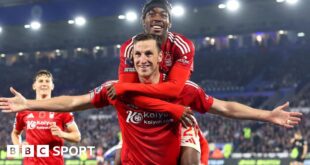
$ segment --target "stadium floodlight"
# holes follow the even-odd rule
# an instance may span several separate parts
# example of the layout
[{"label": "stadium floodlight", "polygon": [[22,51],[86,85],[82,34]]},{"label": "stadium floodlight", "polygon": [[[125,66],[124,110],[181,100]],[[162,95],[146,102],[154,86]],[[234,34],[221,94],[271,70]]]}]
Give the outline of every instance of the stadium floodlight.
[{"label": "stadium floodlight", "polygon": [[95,48],[96,50],[100,50],[101,49],[100,46],[96,46]]},{"label": "stadium floodlight", "polygon": [[283,30],[279,30],[278,33],[281,35],[285,34],[287,32]]},{"label": "stadium floodlight", "polygon": [[117,43],[116,48],[120,49],[118,48],[121,48],[121,46],[122,45],[118,44]]},{"label": "stadium floodlight", "polygon": [[6,55],[5,54],[1,54],[1,58],[5,58]]},{"label": "stadium floodlight", "polygon": [[41,27],[41,23],[37,21],[32,21],[30,24],[31,29],[35,30],[39,30]]},{"label": "stadium floodlight", "polygon": [[240,4],[239,1],[235,0],[229,0],[226,4],[228,10],[231,11],[236,11],[240,8]]},{"label": "stadium floodlight", "polygon": [[68,24],[74,24],[76,22],[73,20],[68,20]]},{"label": "stadium floodlight", "polygon": [[23,52],[19,52],[18,54],[19,56],[23,56],[24,55]]},{"label": "stadium floodlight", "polygon": [[0,33],[2,33],[2,27],[0,25]]},{"label": "stadium floodlight", "polygon": [[228,38],[231,39],[235,38],[234,35],[228,35]]},{"label": "stadium floodlight", "polygon": [[220,9],[225,9],[226,8],[226,4],[219,4],[218,7]]},{"label": "stadium floodlight", "polygon": [[60,50],[58,49],[55,50],[56,53],[60,53]]},{"label": "stadium floodlight", "polygon": [[215,39],[213,38],[211,38],[210,43],[211,45],[215,45]]},{"label": "stadium floodlight", "polygon": [[81,50],[82,52],[82,48],[77,48],[76,50],[80,52]]},{"label": "stadium floodlight", "polygon": [[126,19],[126,16],[124,15],[119,15],[118,18],[119,19],[121,20]]},{"label": "stadium floodlight", "polygon": [[28,24],[27,24],[23,26],[25,27],[24,28],[28,29],[32,27]]},{"label": "stadium floodlight", "polygon": [[132,11],[130,11],[126,13],[126,19],[131,22],[135,21],[136,19],[137,21],[137,17],[138,17],[136,13]]},{"label": "stadium floodlight", "polygon": [[299,37],[305,37],[305,33],[304,32],[300,32],[296,35]]},{"label": "stadium floodlight", "polygon": [[286,0],[286,3],[292,5],[299,3],[298,2],[298,0]]},{"label": "stadium floodlight", "polygon": [[276,0],[276,2],[281,3],[285,2],[285,0]]},{"label": "stadium floodlight", "polygon": [[77,26],[84,26],[86,23],[86,19],[85,18],[81,16],[76,16],[78,17],[75,17],[74,21]]},{"label": "stadium floodlight", "polygon": [[172,14],[177,17],[180,17],[184,15],[185,11],[184,7],[180,5],[175,5],[177,6],[173,6],[172,9]]},{"label": "stadium floodlight", "polygon": [[261,43],[263,39],[261,35],[257,35],[256,38],[256,42],[257,40],[260,44]]}]

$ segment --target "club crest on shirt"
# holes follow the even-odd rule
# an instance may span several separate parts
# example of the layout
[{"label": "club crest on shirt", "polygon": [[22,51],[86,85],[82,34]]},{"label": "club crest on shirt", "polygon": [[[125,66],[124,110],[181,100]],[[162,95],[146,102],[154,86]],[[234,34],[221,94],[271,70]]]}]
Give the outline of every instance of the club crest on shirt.
[{"label": "club crest on shirt", "polygon": [[170,52],[166,51],[165,54],[164,59],[163,59],[165,63],[166,66],[171,67],[172,65],[172,56]]}]

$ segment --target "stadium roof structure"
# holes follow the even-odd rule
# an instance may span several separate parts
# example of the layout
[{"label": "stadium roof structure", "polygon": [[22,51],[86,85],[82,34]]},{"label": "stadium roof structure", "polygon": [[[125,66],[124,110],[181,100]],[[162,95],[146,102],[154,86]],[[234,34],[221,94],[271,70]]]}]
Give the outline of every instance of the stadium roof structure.
[{"label": "stadium roof structure", "polygon": [[[0,35],[0,52],[8,52],[31,51],[69,47],[87,46],[117,44],[121,43],[130,37],[142,31],[140,22],[138,21],[131,23],[118,19],[118,15],[123,14],[130,9],[140,12],[145,0],[64,0],[0,0],[0,25],[3,29]],[[299,4],[295,6],[289,6],[277,3],[275,0],[243,0],[243,4],[242,8],[239,12],[233,13],[219,9],[218,4],[224,1],[216,0],[194,0],[190,1],[182,0],[172,0],[171,3],[181,3],[187,7],[185,16],[181,18],[173,18],[173,22],[172,31],[176,31],[184,34],[189,37],[203,37],[209,35],[222,35],[275,30],[293,30],[306,32],[310,30],[310,19],[307,18],[310,14],[310,0],[304,0]],[[67,21],[74,18],[77,15],[84,15],[87,19],[87,26],[80,28],[69,25]],[[43,27],[38,31],[30,31],[24,28],[24,25],[34,19],[41,21]]]}]

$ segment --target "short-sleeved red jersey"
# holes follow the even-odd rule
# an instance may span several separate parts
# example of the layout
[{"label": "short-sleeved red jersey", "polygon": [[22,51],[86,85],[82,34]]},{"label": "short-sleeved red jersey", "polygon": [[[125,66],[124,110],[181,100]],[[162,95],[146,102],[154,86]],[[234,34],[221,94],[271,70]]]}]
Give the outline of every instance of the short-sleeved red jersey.
[{"label": "short-sleeved red jersey", "polygon": [[58,164],[61,165],[65,163],[61,155],[57,156],[53,156],[54,152],[53,151],[53,147],[58,146],[63,146],[65,141],[61,138],[52,135],[49,127],[50,127],[52,123],[56,123],[59,128],[64,131],[67,125],[75,121],[72,113],[58,113],[54,112],[34,111],[24,111],[22,112],[18,112],[15,119],[14,128],[18,131],[25,130],[26,136],[26,142],[30,145],[49,145],[49,157],[36,157],[36,146],[35,149],[35,153],[33,158],[24,158],[24,164],[30,165],[34,164],[35,165],[39,164],[42,165]]},{"label": "short-sleeved red jersey", "polygon": [[[117,111],[119,122],[122,133],[123,143],[121,161],[125,164],[177,164],[177,160],[180,152],[180,123],[174,121],[169,113],[167,113],[174,104],[168,103],[166,104],[160,103],[161,107],[160,108],[167,112],[153,112],[149,110],[153,107],[138,107],[132,102],[128,102],[130,99],[130,94],[118,99],[114,105]],[[202,113],[207,112],[211,107],[213,103],[213,98],[205,94],[202,89],[192,82],[188,82],[183,89],[179,98],[172,101],[173,103],[177,103],[185,106],[189,106]],[[111,104],[108,98],[106,86],[112,82],[109,82],[102,85],[91,92],[91,103],[98,108],[109,105]]]}]

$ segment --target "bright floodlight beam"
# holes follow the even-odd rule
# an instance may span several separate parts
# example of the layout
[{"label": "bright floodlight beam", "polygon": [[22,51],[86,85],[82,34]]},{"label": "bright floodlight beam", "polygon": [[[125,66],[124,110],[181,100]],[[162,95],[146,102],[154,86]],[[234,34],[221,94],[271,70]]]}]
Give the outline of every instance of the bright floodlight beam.
[{"label": "bright floodlight beam", "polygon": [[130,11],[125,14],[127,15],[125,15],[127,20],[131,22],[135,21],[135,19],[136,21],[138,17],[136,13],[132,11]]},{"label": "bright floodlight beam", "polygon": [[37,21],[32,21],[30,24],[30,28],[34,30],[39,30],[41,27],[41,23]]},{"label": "bright floodlight beam", "polygon": [[281,3],[285,2],[285,0],[276,0],[276,2]]},{"label": "bright floodlight beam", "polygon": [[229,0],[226,4],[227,9],[230,11],[237,11],[240,7],[240,2],[236,0]]},{"label": "bright floodlight beam", "polygon": [[292,5],[294,5],[298,3],[298,0],[286,0],[286,3]]},{"label": "bright floodlight beam", "polygon": [[226,8],[226,4],[219,4],[218,7],[220,9],[225,9]]},{"label": "bright floodlight beam", "polygon": [[2,27],[0,25],[0,33],[2,33]]},{"label": "bright floodlight beam", "polygon": [[74,21],[77,26],[84,26],[86,23],[86,19],[84,17],[80,16],[79,16],[77,17],[76,17]]},{"label": "bright floodlight beam", "polygon": [[180,5],[177,5],[173,7],[172,10],[172,14],[177,17],[180,17],[184,15],[185,11],[184,7]]}]

